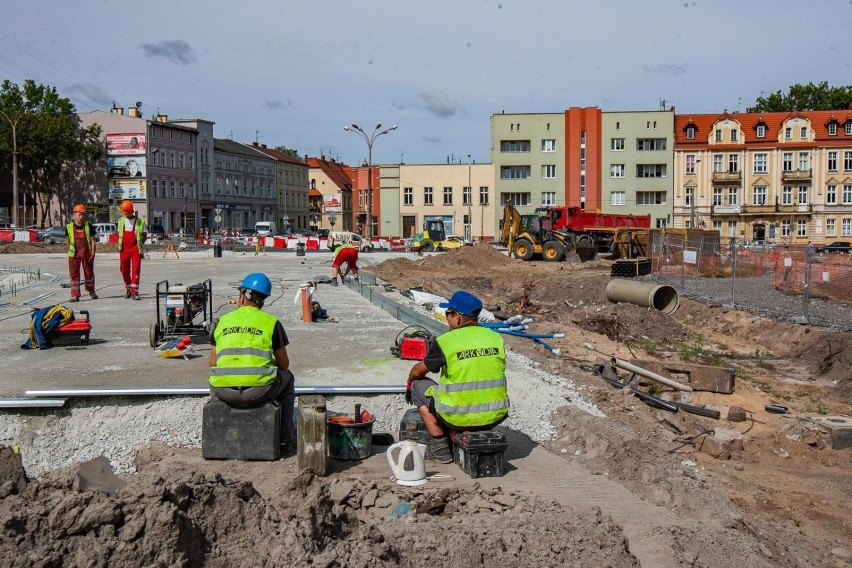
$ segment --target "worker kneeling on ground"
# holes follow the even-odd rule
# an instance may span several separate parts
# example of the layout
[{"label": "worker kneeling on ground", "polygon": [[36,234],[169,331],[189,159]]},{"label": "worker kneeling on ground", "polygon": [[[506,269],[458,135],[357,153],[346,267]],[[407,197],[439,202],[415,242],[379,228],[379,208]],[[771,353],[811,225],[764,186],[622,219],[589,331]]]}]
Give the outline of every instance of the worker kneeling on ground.
[{"label": "worker kneeling on ground", "polygon": [[[490,329],[478,325],[478,316],[482,309],[482,302],[469,292],[461,290],[454,293],[448,302],[438,304],[445,309],[450,331],[439,336],[432,342],[423,361],[415,364],[409,372],[406,394],[408,401],[416,406],[431,437],[428,446],[428,457],[442,463],[449,463],[453,461],[448,434],[449,430],[466,430],[487,429],[497,425],[508,416],[509,403],[505,373],[505,352],[503,337]],[[428,372],[441,373],[438,383],[426,377]]]},{"label": "worker kneeling on ground", "polygon": [[294,377],[289,368],[289,359],[286,347],[289,343],[285,330],[279,320],[274,316],[261,311],[265,300],[272,294],[272,284],[264,273],[254,273],[246,276],[239,288],[238,309],[221,317],[211,335],[210,370],[209,379],[211,393],[227,404],[236,407],[254,406],[275,399],[281,404],[281,439],[282,449],[289,450],[294,446],[292,427],[295,397]]},{"label": "worker kneeling on ground", "polygon": [[[343,244],[335,247],[332,265],[332,273],[333,285],[338,285],[338,276],[341,284],[345,283],[345,277],[351,270],[355,280],[359,279],[357,262],[359,253],[357,247],[350,244]],[[341,268],[345,262],[347,268],[341,272]]]}]

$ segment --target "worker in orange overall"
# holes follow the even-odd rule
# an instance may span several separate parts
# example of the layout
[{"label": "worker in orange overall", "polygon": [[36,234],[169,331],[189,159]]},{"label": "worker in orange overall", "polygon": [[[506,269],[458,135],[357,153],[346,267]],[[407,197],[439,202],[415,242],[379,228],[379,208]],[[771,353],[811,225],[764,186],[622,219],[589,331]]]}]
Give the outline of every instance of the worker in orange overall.
[{"label": "worker in orange overall", "polygon": [[[338,277],[341,284],[345,283],[345,277],[351,270],[355,280],[359,279],[357,262],[359,253],[357,248],[350,244],[342,244],[335,247],[332,264],[332,285],[338,285]],[[341,270],[344,263],[346,264],[345,270]]]},{"label": "worker in orange overall", "polygon": [[86,207],[80,203],[73,207],[73,221],[65,226],[68,239],[69,275],[71,287],[71,302],[78,302],[81,296],[80,283],[80,272],[82,267],[86,291],[90,294],[91,299],[99,299],[95,291],[95,284],[94,263],[96,248],[95,231],[90,222],[86,220]]},{"label": "worker in orange overall", "polygon": [[124,200],[121,205],[121,209],[124,215],[118,222],[118,248],[120,256],[120,269],[126,288],[125,298],[140,300],[139,289],[141,262],[145,237],[144,230],[144,222],[136,215],[132,201]]}]

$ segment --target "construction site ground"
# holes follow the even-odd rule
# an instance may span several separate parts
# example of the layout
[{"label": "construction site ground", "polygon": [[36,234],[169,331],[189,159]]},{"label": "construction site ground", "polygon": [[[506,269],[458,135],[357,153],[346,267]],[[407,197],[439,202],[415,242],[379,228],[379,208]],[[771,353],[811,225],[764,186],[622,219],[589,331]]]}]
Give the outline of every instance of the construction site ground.
[{"label": "construction site ground", "polygon": [[[407,303],[406,292],[416,288],[446,297],[460,287],[476,293],[495,314],[530,316],[532,332],[566,334],[546,341],[561,352],[558,356],[527,339],[507,337],[509,390],[514,408],[501,430],[509,439],[504,477],[471,479],[455,465],[427,464],[427,473],[449,476],[413,489],[394,484],[382,445],[363,461],[331,461],[331,473],[323,478],[299,471],[295,455],[272,462],[204,461],[200,453],[201,397],[100,397],[69,400],[63,409],[0,410],[0,511],[0,566],[96,565],[123,566],[432,566],[438,563],[462,566],[724,566],[852,566],[850,503],[852,449],[833,450],[828,435],[802,417],[852,413],[852,336],[683,300],[673,316],[605,300],[609,263],[523,262],[484,244],[429,256],[378,252],[361,254],[361,266],[388,284],[381,291]],[[94,331],[89,346],[21,351],[29,321],[27,299],[53,290],[38,306],[67,301],[67,261],[61,250],[13,242],[0,257],[0,355],[4,364],[0,394],[11,398],[27,390],[63,387],[204,385],[209,345],[198,337],[190,360],[159,358],[148,343],[149,326],[155,321],[154,284],[162,279],[188,284],[212,279],[215,317],[227,311],[241,277],[252,271],[268,272],[277,290],[266,309],[280,318],[291,337],[290,354],[298,385],[403,384],[411,362],[395,359],[388,350],[404,325],[349,288],[319,284],[316,295],[332,321],[305,325],[293,300],[300,285],[330,272],[330,254],[226,252],[220,259],[207,250],[181,254],[179,259],[156,252],[142,263],[142,302],[125,301],[115,252],[102,248],[96,266],[100,299],[65,305],[90,311]],[[596,358],[675,360],[736,368],[736,391],[731,395],[693,391],[680,400],[721,410],[722,420],[654,409],[587,371]],[[329,411],[346,412],[358,401],[377,416],[375,431],[394,433],[406,408],[401,395],[331,397]],[[740,431],[744,447],[722,460],[702,452],[691,442],[712,430]],[[34,270],[41,273],[38,286],[20,288],[12,298],[7,284]],[[724,420],[731,405],[748,409],[751,419],[741,423]],[[789,407],[788,415],[764,412],[769,403]]]}]

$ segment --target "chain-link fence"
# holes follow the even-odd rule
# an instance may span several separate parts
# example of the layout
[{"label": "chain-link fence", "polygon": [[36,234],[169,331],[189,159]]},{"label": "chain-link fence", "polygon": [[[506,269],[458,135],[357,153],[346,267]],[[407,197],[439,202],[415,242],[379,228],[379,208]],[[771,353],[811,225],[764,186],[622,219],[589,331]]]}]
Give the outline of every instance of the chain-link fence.
[{"label": "chain-link fence", "polygon": [[852,329],[852,255],[816,252],[813,246],[782,246],[770,244],[761,247],[720,243],[718,236],[691,235],[655,233],[651,239],[652,275],[655,280],[675,287],[683,297],[735,307],[771,317],[841,329]]}]

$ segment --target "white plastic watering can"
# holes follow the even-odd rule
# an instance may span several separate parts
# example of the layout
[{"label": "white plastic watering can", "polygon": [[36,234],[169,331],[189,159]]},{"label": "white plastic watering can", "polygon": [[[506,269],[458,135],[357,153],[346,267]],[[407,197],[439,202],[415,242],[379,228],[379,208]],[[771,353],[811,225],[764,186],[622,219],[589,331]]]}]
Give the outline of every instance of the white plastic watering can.
[{"label": "white plastic watering can", "polygon": [[[387,450],[386,455],[390,466],[398,484],[408,486],[415,486],[424,484],[427,482],[425,470],[425,454],[427,446],[410,440],[404,440],[390,446]],[[395,461],[392,454],[395,449],[400,449]]]}]

